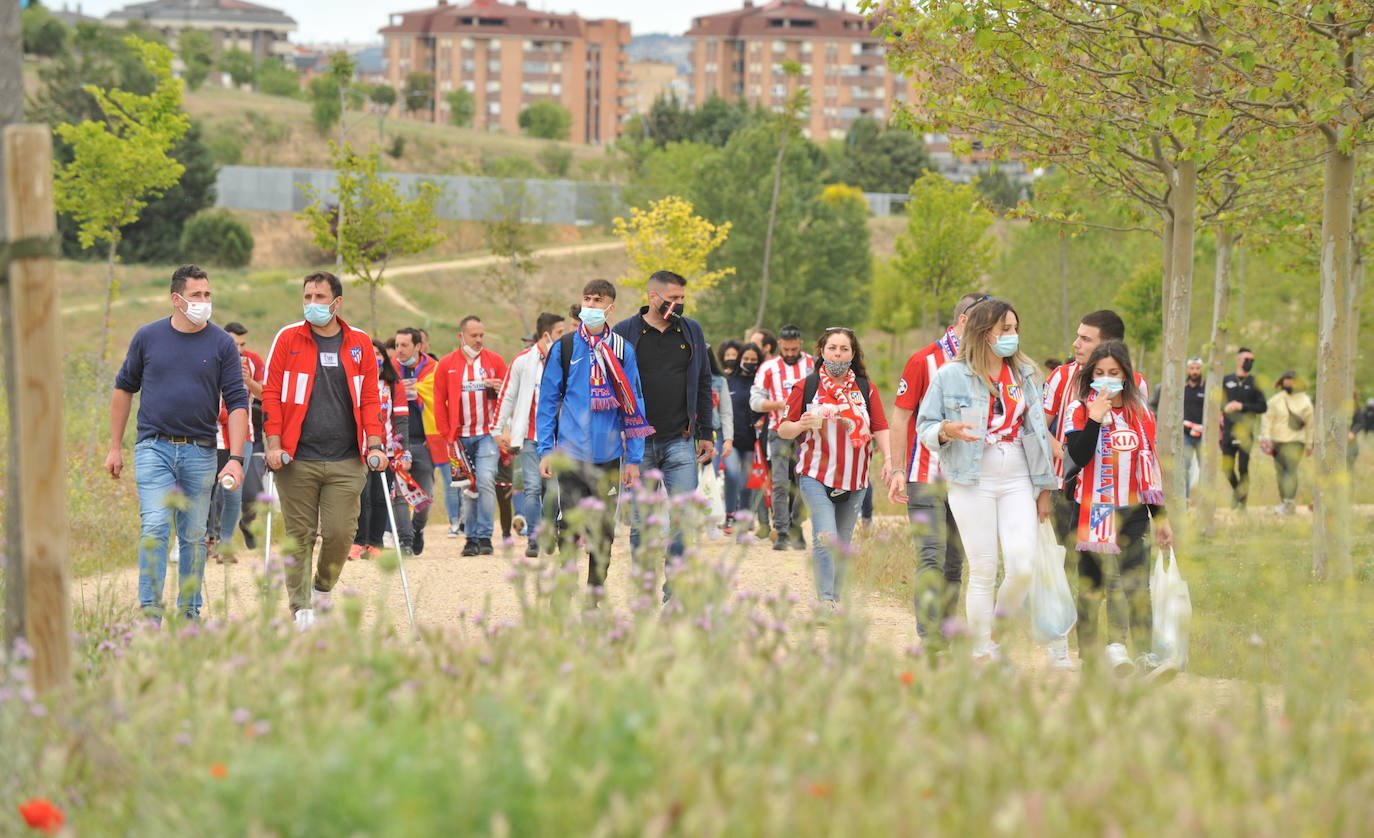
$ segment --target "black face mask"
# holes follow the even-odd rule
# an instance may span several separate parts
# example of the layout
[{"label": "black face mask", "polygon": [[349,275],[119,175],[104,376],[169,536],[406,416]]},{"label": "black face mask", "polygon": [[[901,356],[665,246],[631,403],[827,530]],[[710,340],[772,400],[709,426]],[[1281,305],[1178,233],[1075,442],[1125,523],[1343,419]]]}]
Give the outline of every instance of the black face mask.
[{"label": "black face mask", "polygon": [[739,366],[737,359],[731,359],[723,362],[723,368],[726,373],[733,373]]},{"label": "black face mask", "polygon": [[1292,395],[1293,390],[1293,386],[1291,384],[1281,387],[1287,393]]},{"label": "black face mask", "polygon": [[1248,373],[1252,370],[1254,363],[1254,358],[1247,358],[1242,361],[1241,367],[1243,371]]},{"label": "black face mask", "polygon": [[756,363],[745,362],[745,363],[740,364],[739,369],[740,374],[747,376],[752,376],[755,374],[758,364]]},{"label": "black face mask", "polygon": [[666,320],[670,320],[683,316],[684,304],[665,300],[658,306],[657,312]]}]

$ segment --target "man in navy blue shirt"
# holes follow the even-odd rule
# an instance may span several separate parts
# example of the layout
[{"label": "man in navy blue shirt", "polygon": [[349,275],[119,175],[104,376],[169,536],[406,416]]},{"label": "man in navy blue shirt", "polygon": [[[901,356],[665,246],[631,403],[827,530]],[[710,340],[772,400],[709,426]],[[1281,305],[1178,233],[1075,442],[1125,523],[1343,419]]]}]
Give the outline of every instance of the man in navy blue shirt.
[{"label": "man in navy blue shirt", "polygon": [[[645,394],[645,414],[655,433],[646,440],[643,467],[646,473],[658,472],[663,488],[672,498],[697,491],[700,465],[710,461],[714,453],[712,384],[710,361],[703,330],[697,322],[683,316],[686,279],[670,271],[656,271],[647,282],[647,305],[613,329],[634,349]],[[668,511],[670,544],[664,567],[684,554],[683,506]],[[637,503],[632,507],[631,546],[637,552],[640,541],[640,511]],[[672,586],[665,581],[664,594],[667,600]],[[646,481],[646,489],[656,488]]]},{"label": "man in navy blue shirt", "polygon": [[232,478],[235,487],[244,481],[243,456],[234,453],[217,476],[216,429],[221,397],[228,412],[229,451],[242,452],[247,436],[249,400],[236,343],[225,331],[211,323],[211,290],[206,272],[190,264],[175,270],[171,282],[171,316],[143,326],[133,335],[124,363],[116,376],[111,405],[111,442],[105,465],[112,478],[119,479],[123,469],[122,441],[135,393],[141,393],[134,458],[135,478],[140,502],[139,601],[144,614],[160,623],[163,612],[162,598],[168,558],[167,545],[173,515],[180,544],[178,612],[189,619],[198,619],[206,551],[206,528],[212,487],[217,480]]},{"label": "man in navy blue shirt", "polygon": [[[588,584],[595,601],[604,585],[614,535],[619,483],[632,488],[638,481],[645,436],[653,432],[642,414],[643,395],[633,348],[606,326],[607,315],[613,310],[616,290],[607,280],[593,280],[584,287],[578,328],[551,344],[538,394],[536,447],[540,457],[540,473],[545,479],[557,477],[557,490],[546,504],[553,510],[560,552],[572,528],[582,536],[589,553]],[[556,464],[558,454],[569,461]]]}]

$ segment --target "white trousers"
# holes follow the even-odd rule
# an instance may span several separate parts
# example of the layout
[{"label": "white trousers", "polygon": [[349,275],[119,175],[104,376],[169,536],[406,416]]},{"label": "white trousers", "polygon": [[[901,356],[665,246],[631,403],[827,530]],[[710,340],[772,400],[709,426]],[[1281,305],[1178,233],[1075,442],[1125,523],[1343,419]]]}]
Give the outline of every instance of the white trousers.
[{"label": "white trousers", "polygon": [[[948,503],[955,517],[969,565],[969,578],[966,602],[967,619],[975,642],[975,652],[990,643],[994,616],[1011,616],[1022,607],[1029,588],[1034,553],[1037,543],[1038,519],[1035,496],[1022,443],[1018,442],[986,444],[981,462],[978,485],[948,484]],[[999,542],[1005,559],[1005,578],[994,603],[994,589],[997,575]]]}]

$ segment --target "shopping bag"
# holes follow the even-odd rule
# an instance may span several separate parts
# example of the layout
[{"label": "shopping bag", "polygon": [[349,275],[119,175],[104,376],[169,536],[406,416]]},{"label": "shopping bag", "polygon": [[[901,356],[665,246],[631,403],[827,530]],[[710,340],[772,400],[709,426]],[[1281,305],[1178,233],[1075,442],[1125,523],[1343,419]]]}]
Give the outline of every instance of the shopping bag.
[{"label": "shopping bag", "polygon": [[1047,521],[1041,523],[1032,571],[1031,585],[1028,597],[1033,639],[1040,644],[1046,644],[1066,636],[1076,623],[1077,613],[1075,601],[1064,570],[1065,548],[1060,545],[1051,524]]},{"label": "shopping bag", "polygon": [[707,506],[707,513],[711,522],[717,524],[722,523],[725,519],[723,483],[716,470],[710,462],[700,467],[699,476],[698,490],[706,500]]},{"label": "shopping bag", "polygon": [[745,488],[753,490],[767,488],[769,477],[767,462],[764,456],[761,442],[756,440],[754,448],[754,456]]},{"label": "shopping bag", "polygon": [[1172,663],[1182,670],[1187,663],[1189,636],[1192,612],[1189,586],[1182,578],[1174,550],[1169,547],[1167,562],[1164,550],[1159,551],[1150,579],[1150,593],[1152,612],[1152,630],[1153,650],[1162,663]]}]

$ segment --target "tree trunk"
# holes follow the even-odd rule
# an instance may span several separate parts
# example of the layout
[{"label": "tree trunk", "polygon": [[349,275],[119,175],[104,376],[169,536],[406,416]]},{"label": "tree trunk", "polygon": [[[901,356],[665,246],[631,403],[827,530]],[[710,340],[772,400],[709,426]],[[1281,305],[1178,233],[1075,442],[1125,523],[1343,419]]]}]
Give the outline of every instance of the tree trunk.
[{"label": "tree trunk", "polygon": [[[25,588],[23,570],[23,537],[20,501],[23,490],[19,470],[12,465],[19,461],[18,447],[20,443],[18,399],[19,388],[13,343],[19,332],[16,323],[9,322],[10,290],[7,283],[0,286],[0,309],[5,315],[0,321],[0,344],[3,348],[5,395],[8,405],[9,439],[5,452],[8,458],[8,494],[5,501],[8,542],[3,564],[5,595],[3,616],[4,632],[4,649],[9,650],[25,633]],[[21,40],[21,14],[17,3],[0,3],[0,74],[0,128],[23,120],[24,90]],[[6,201],[0,199],[0,237],[7,231]],[[4,171],[4,160],[0,159],[0,172]],[[4,152],[0,144],[0,158]]]},{"label": "tree trunk", "polygon": [[109,346],[112,321],[112,305],[118,290],[114,269],[117,253],[117,247],[119,240],[119,231],[117,227],[111,227],[111,237],[107,257],[107,293],[104,310],[99,353],[98,375],[103,375],[103,369],[109,355]]},{"label": "tree trunk", "polygon": [[1213,295],[1213,312],[1205,373],[1205,395],[1203,418],[1203,436],[1200,455],[1200,479],[1197,489],[1199,526],[1204,536],[1210,538],[1215,534],[1215,515],[1217,496],[1217,479],[1220,455],[1221,388],[1224,359],[1228,349],[1230,326],[1229,316],[1234,240],[1230,227],[1223,224],[1216,229],[1217,248]]},{"label": "tree trunk", "polygon": [[785,132],[781,137],[779,150],[774,169],[771,199],[765,237],[761,279],[760,300],[755,322],[751,331],[761,329],[764,320],[768,294],[773,237],[780,192],[782,169],[785,151],[788,143],[788,136]]},{"label": "tree trunk", "polygon": [[[1157,384],[1160,394],[1157,440],[1164,480],[1166,502],[1180,508],[1185,495],[1186,464],[1182,454],[1182,387],[1185,377],[1192,279],[1197,175],[1196,160],[1186,159],[1177,162],[1171,177],[1170,194],[1172,229],[1169,235],[1172,246],[1168,255],[1169,278],[1164,299],[1164,326],[1161,357],[1161,374]],[[1176,534],[1180,534],[1187,518],[1183,514],[1172,517]]]},{"label": "tree trunk", "polygon": [[1324,179],[1318,349],[1315,416],[1315,511],[1312,565],[1314,575],[1323,580],[1328,574],[1347,579],[1352,572],[1350,530],[1350,478],[1346,459],[1350,421],[1349,367],[1351,362],[1350,313],[1347,307],[1351,302],[1351,241],[1356,154],[1340,150],[1337,134],[1328,134]]},{"label": "tree trunk", "polygon": [[1068,237],[1062,229],[1059,234],[1059,246],[1058,263],[1060,286],[1060,325],[1061,329],[1060,338],[1061,342],[1056,352],[1056,356],[1067,347],[1071,346],[1074,340],[1072,328],[1070,309],[1068,261],[1069,257],[1068,246]]},{"label": "tree trunk", "polygon": [[377,305],[377,299],[379,280],[369,280],[370,310],[370,328],[371,334],[375,336],[378,334]]}]

